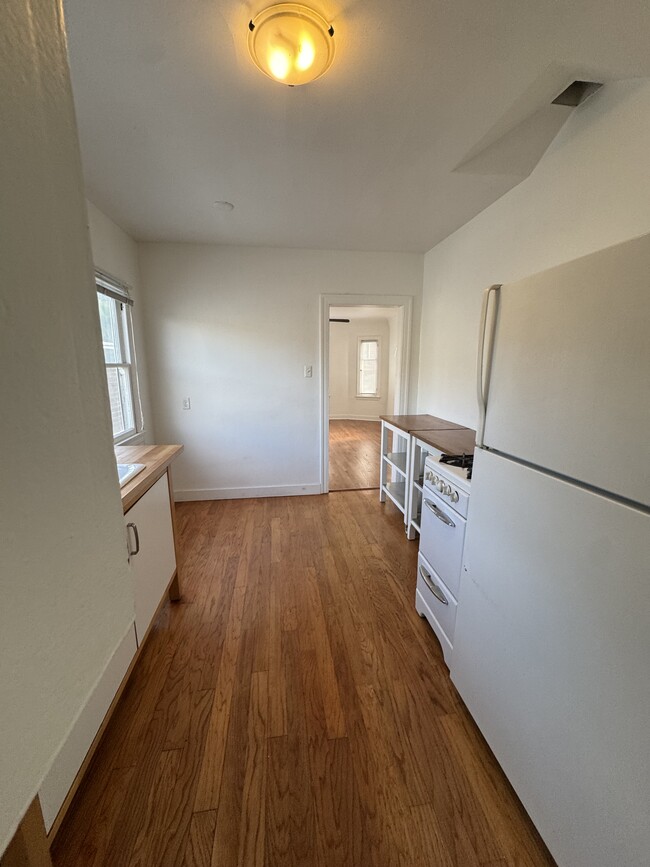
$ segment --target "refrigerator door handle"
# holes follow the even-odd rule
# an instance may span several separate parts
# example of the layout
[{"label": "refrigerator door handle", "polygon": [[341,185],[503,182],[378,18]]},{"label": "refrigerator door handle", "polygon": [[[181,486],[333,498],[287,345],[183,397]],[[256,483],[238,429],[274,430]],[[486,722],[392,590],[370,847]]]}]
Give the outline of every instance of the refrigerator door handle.
[{"label": "refrigerator door handle", "polygon": [[[477,364],[477,393],[479,408],[479,420],[477,434],[477,447],[483,447],[490,373],[494,333],[496,322],[496,316],[498,304],[498,292],[503,284],[495,284],[484,290],[480,322]],[[490,296],[494,293],[496,301],[494,314],[489,321],[490,325],[488,335],[488,320]]]}]

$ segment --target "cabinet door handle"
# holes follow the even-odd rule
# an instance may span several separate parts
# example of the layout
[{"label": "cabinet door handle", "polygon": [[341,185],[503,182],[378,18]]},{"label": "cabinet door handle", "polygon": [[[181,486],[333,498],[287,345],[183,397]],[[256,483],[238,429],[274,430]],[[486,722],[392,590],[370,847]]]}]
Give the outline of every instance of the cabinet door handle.
[{"label": "cabinet door handle", "polygon": [[140,546],[139,535],[138,531],[137,526],[134,522],[128,522],[127,525],[127,530],[132,529],[134,534],[135,542],[135,550],[131,550],[129,544],[129,556],[134,556],[138,554],[140,550]]},{"label": "cabinet door handle", "polygon": [[425,500],[425,505],[433,512],[436,517],[448,526],[452,527],[452,528],[456,526],[454,522],[441,510],[434,504],[430,500]]},{"label": "cabinet door handle", "polygon": [[442,604],[447,605],[449,604],[441,589],[432,581],[431,577],[424,569],[421,564],[419,567],[419,572],[427,587],[432,593]]}]

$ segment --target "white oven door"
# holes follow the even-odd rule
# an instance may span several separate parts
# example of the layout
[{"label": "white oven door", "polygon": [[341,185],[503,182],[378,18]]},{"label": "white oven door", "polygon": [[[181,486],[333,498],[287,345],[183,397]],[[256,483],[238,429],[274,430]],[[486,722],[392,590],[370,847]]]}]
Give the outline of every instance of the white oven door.
[{"label": "white oven door", "polygon": [[459,588],[466,520],[428,488],[425,486],[423,496],[420,543],[419,550],[456,598]]}]

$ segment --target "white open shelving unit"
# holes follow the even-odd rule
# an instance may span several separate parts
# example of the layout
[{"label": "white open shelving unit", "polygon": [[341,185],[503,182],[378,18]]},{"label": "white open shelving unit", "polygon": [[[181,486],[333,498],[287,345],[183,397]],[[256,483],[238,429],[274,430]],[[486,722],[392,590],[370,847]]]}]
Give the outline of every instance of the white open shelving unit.
[{"label": "white open shelving unit", "polygon": [[[475,431],[446,420],[426,414],[401,416],[391,416],[392,421],[381,418],[380,501],[384,503],[388,497],[404,516],[405,531],[408,539],[413,540],[420,534],[420,522],[423,499],[423,480],[425,459],[430,455],[440,456],[442,452],[437,446],[441,443],[448,443],[447,450],[468,450],[473,447]],[[412,426],[419,423],[419,427]]]},{"label": "white open shelving unit", "polygon": [[410,446],[410,435],[405,431],[387,422],[382,419],[381,436],[380,500],[385,503],[387,496],[403,514],[405,524],[407,523],[408,503],[408,489]]}]

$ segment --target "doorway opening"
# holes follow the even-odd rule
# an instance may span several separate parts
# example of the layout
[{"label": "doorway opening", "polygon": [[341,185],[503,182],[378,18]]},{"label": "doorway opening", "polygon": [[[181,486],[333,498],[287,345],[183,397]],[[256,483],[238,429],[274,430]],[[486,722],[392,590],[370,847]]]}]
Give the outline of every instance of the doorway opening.
[{"label": "doorway opening", "polygon": [[410,332],[410,299],[380,298],[383,302],[358,296],[326,297],[323,305],[322,376],[323,463],[322,492],[373,489],[379,489],[381,416],[401,413],[406,402],[408,343]]}]

